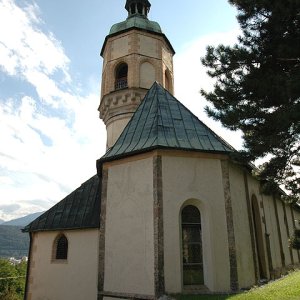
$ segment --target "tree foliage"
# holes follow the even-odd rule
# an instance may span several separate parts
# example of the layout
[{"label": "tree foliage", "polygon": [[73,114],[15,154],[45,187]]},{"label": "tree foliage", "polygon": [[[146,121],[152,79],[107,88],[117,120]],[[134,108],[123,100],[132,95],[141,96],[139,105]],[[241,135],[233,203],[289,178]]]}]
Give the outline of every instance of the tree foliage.
[{"label": "tree foliage", "polygon": [[271,159],[261,167],[259,176],[269,182],[269,187],[284,184],[287,190],[291,191],[294,196],[294,200],[299,200],[300,190],[300,178],[299,174],[300,160],[300,44],[300,0],[230,0],[228,1],[238,9],[238,19],[242,32],[237,44],[231,47],[222,45],[215,47],[208,46],[206,55],[202,60],[203,65],[209,69],[208,74],[217,81],[212,92],[200,91],[213,106],[206,108],[208,115],[221,122],[226,127],[232,130],[242,129],[245,149],[244,156],[249,162],[268,155]]},{"label": "tree foliage", "polygon": [[290,242],[290,246],[295,249],[300,249],[300,229],[296,229],[295,228],[294,233],[289,242]]},{"label": "tree foliage", "polygon": [[0,300],[19,300],[23,299],[24,295],[25,283],[26,270],[27,266],[26,262],[22,262],[17,265],[15,265],[4,259],[0,259]]}]

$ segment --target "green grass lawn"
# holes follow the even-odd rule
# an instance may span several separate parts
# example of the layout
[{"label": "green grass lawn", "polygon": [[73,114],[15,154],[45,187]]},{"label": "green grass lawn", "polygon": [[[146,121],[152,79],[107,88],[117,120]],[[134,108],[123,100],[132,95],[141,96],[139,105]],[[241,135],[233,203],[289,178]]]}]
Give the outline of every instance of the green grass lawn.
[{"label": "green grass lawn", "polygon": [[223,300],[227,299],[234,300],[300,300],[300,271],[295,271],[287,276],[263,286],[251,289],[249,292],[242,293],[242,294],[226,296],[214,295],[210,296],[204,295],[203,296],[197,295],[179,295],[175,298],[178,300]]}]

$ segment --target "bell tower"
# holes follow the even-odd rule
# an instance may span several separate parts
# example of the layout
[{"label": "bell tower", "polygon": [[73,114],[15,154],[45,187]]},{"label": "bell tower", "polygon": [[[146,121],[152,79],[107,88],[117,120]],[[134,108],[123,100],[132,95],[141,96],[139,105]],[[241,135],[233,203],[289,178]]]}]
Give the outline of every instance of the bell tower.
[{"label": "bell tower", "polygon": [[103,59],[103,64],[101,94],[100,107],[99,105],[100,118],[104,121],[107,131],[107,148],[112,147],[118,138],[147,92],[154,82],[157,81],[173,94],[174,90],[173,67],[173,56],[175,53],[171,44],[162,31],[159,24],[148,19],[151,3],[147,0],[127,0],[125,7],[128,13],[127,20],[112,26],[110,31],[104,42],[101,52]]}]

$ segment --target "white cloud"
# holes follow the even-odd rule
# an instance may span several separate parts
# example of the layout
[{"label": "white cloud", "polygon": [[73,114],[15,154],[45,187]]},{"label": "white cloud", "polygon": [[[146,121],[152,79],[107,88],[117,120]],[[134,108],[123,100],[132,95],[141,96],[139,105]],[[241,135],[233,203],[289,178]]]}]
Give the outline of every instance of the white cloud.
[{"label": "white cloud", "polygon": [[[2,96],[0,92],[0,218],[7,220],[12,218],[47,209],[81,184],[96,172],[95,162],[105,151],[105,129],[98,117],[97,107],[99,103],[98,95],[90,94],[86,96],[79,95],[72,90],[80,90],[75,86],[71,86],[71,77],[68,71],[70,62],[61,44],[52,33],[41,31],[42,21],[39,17],[39,8],[34,4],[21,8],[15,4],[13,0],[0,0],[0,70],[12,80],[21,78],[25,84],[33,86],[36,90],[38,96],[30,94],[15,96],[9,98]],[[9,212],[3,209],[8,205],[12,208]]]},{"label": "white cloud", "polygon": [[60,104],[56,97],[60,96],[60,92],[55,83],[50,76],[59,71],[62,74],[64,82],[70,82],[70,76],[68,73],[69,58],[65,55],[63,48],[60,43],[51,32],[47,33],[42,32],[40,28],[42,22],[37,15],[38,11],[36,4],[29,5],[22,9],[15,4],[13,0],[0,0],[0,66],[9,76],[17,76],[26,80],[35,87],[40,98],[54,106]]},{"label": "white cloud", "polygon": [[5,176],[0,176],[0,184],[11,185],[15,182],[13,181],[12,178]]},{"label": "white cloud", "polygon": [[[11,203],[22,204],[17,215],[23,215],[27,200],[36,199],[48,201],[50,205],[66,196],[66,194],[74,189],[83,181],[96,173],[95,160],[103,154],[104,149],[105,137],[100,135],[104,130],[100,125],[100,121],[97,117],[95,102],[97,98],[91,96],[78,104],[78,111],[74,111],[75,115],[75,122],[74,127],[69,128],[64,120],[54,117],[47,117],[37,111],[34,100],[29,97],[24,97],[19,108],[13,108],[8,104],[5,110],[0,103],[0,166],[16,179],[13,183],[0,179],[0,204]],[[28,208],[29,210],[40,211],[41,207],[35,205]],[[46,137],[51,142],[49,147],[42,139]]]},{"label": "white cloud", "polygon": [[174,58],[175,78],[175,96],[196,115],[202,121],[234,147],[238,149],[242,148],[241,132],[233,132],[225,129],[221,124],[216,122],[209,118],[204,111],[204,107],[209,103],[200,94],[201,89],[208,91],[212,90],[214,82],[206,73],[207,70],[202,66],[200,58],[205,56],[207,46],[212,45],[216,46],[220,44],[231,45],[237,42],[237,37],[240,33],[238,29],[234,29],[228,32],[219,32],[200,37],[197,39],[187,44],[182,48],[181,52],[176,54]]}]

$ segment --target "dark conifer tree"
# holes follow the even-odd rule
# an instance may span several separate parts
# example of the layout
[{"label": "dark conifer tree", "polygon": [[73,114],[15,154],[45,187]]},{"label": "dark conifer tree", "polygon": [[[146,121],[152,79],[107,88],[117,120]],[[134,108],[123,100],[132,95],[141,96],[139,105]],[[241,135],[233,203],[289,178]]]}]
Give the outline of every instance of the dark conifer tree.
[{"label": "dark conifer tree", "polygon": [[203,65],[209,68],[208,73],[212,78],[217,79],[213,92],[200,91],[213,106],[206,108],[208,115],[221,122],[226,127],[232,130],[242,129],[245,149],[244,156],[249,162],[268,155],[271,159],[261,167],[259,176],[269,183],[264,187],[271,190],[282,184],[292,193],[290,199],[296,201],[300,199],[300,94],[300,0],[230,0],[228,1],[238,9],[238,19],[242,32],[237,44],[232,47],[221,45],[216,48],[209,46],[206,55],[202,60]]}]

